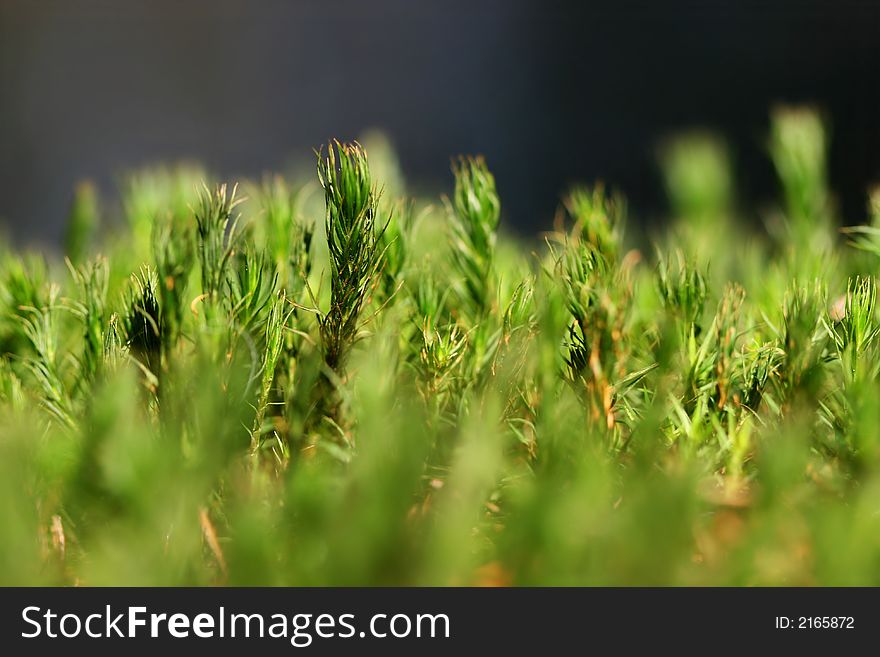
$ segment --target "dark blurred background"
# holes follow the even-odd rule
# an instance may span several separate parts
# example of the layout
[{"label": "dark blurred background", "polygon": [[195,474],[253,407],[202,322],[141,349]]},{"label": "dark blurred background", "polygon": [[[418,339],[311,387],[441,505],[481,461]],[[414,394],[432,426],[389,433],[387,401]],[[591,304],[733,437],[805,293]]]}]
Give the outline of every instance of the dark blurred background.
[{"label": "dark blurred background", "polygon": [[880,179],[880,2],[869,0],[671,0],[608,0],[577,2],[573,0],[154,0],[150,1],[0,0],[0,219],[17,240],[57,242],[75,182],[89,177],[109,192],[119,171],[160,160],[198,159],[220,175],[258,174],[304,157],[329,137],[352,138],[371,126],[385,129],[397,148],[408,180],[423,189],[442,192],[450,187],[449,156],[459,153],[483,152],[497,176],[507,222],[525,232],[548,227],[563,190],[573,181],[601,178],[625,190],[639,219],[650,222],[663,214],[665,201],[653,151],[659,137],[694,124],[717,129],[731,141],[743,200],[758,207],[774,198],[776,182],[764,148],[770,106],[777,102],[814,102],[833,118],[832,179],[847,223],[864,219],[865,186]]}]

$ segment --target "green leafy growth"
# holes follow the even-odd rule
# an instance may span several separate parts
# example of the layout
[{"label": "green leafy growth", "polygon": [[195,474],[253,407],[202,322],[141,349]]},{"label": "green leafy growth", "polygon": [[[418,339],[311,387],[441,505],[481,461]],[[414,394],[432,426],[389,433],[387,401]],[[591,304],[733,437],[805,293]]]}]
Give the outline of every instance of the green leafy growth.
[{"label": "green leafy growth", "polygon": [[73,200],[70,208],[64,242],[65,252],[70,260],[75,263],[79,263],[83,261],[94,244],[99,224],[99,203],[97,190],[91,182],[82,182],[75,187]]},{"label": "green leafy growth", "polygon": [[238,226],[240,216],[235,210],[242,200],[236,198],[237,185],[229,189],[225,183],[217,185],[212,191],[205,186],[200,195],[195,211],[197,234],[197,251],[201,272],[202,293],[209,304],[216,304],[227,283],[231,261],[236,249],[239,237]]},{"label": "green leafy growth", "polygon": [[[720,138],[700,132],[667,142],[661,157],[671,206],[669,226],[657,223],[648,239],[627,220],[624,201],[601,185],[577,186],[566,197],[545,245],[498,231],[500,204],[491,175],[479,158],[455,161],[456,189],[444,211],[426,199],[403,199],[403,178],[386,140],[368,163],[363,147],[334,142],[317,156],[323,198],[306,193],[309,181],[268,177],[261,185],[243,181],[254,202],[240,204],[232,186],[198,187],[199,169],[153,169],[126,179],[117,231],[97,231],[68,249],[68,260],[0,244],[0,584],[53,585],[860,585],[880,583],[880,318],[877,307],[878,195],[871,194],[871,221],[847,231],[856,250],[831,238],[835,218],[824,167],[828,139],[814,111],[775,113],[771,149],[786,200],[771,215],[737,204],[727,147]],[[326,239],[313,242],[310,219],[323,213]],[[767,220],[749,229],[751,214]]]},{"label": "green leafy growth", "polygon": [[58,316],[60,308],[58,301],[59,289],[53,285],[49,291],[46,305],[38,308],[32,307],[23,307],[21,316],[22,330],[30,345],[33,354],[26,357],[24,363],[35,384],[41,404],[62,427],[72,430],[76,428],[75,409],[70,396],[59,352],[59,339]]},{"label": "green leafy growth", "polygon": [[867,376],[873,379],[877,374],[877,339],[880,334],[880,324],[877,317],[876,304],[877,291],[874,277],[857,277],[848,283],[843,305],[843,312],[838,321],[831,321],[830,330],[844,369],[846,380],[858,380]]},{"label": "green leafy growth", "polygon": [[699,327],[708,291],[706,279],[703,273],[686,259],[683,253],[679,250],[670,257],[660,256],[657,270],[656,287],[664,307],[681,321],[686,337],[691,333],[699,334]]},{"label": "green leafy growth", "polygon": [[271,397],[272,386],[284,345],[284,333],[293,310],[293,308],[286,299],[283,292],[279,292],[271,304],[265,324],[265,344],[261,366],[259,394],[254,422],[252,430],[251,449],[254,453],[259,449],[264,431],[264,421]]},{"label": "green leafy growth", "polygon": [[83,351],[81,362],[83,383],[90,383],[99,371],[102,360],[104,344],[104,328],[106,320],[106,301],[108,290],[109,267],[106,258],[99,257],[78,268],[68,262],[73,277],[78,287],[78,300],[72,302],[71,309],[83,324]]},{"label": "green leafy growth", "polygon": [[827,155],[828,145],[824,121],[817,111],[806,108],[779,107],[772,113],[771,120],[770,153],[784,192],[787,225],[792,239],[797,247],[828,250],[832,241],[831,229],[833,220],[830,195],[827,179]]},{"label": "green leafy growth", "polygon": [[609,262],[615,262],[619,256],[623,238],[622,233],[626,209],[625,200],[620,194],[606,195],[604,185],[598,184],[592,188],[584,187],[577,187],[566,197],[565,206],[575,222],[574,233],[578,234],[580,239],[591,245]]},{"label": "green leafy growth", "polygon": [[729,153],[726,144],[718,136],[702,131],[683,133],[664,142],[660,150],[660,161],[666,189],[675,213],[687,226],[697,230],[711,229],[716,231],[725,225],[733,196],[733,186]]},{"label": "green leafy growth", "polygon": [[125,301],[125,314],[123,318],[123,328],[127,347],[131,355],[143,370],[148,387],[155,389],[160,373],[160,361],[163,337],[162,330],[163,323],[158,298],[158,283],[155,271],[148,266],[143,266],[139,273],[132,275]]},{"label": "green leafy growth", "polygon": [[455,185],[452,201],[451,234],[452,246],[452,263],[458,276],[464,305],[471,310],[471,316],[477,320],[490,311],[495,288],[493,265],[500,212],[500,200],[497,193],[494,179],[482,157],[461,157],[453,165]]},{"label": "green leafy growth", "polygon": [[383,263],[383,251],[380,239],[384,226],[379,224],[376,190],[371,178],[366,151],[357,143],[346,144],[336,141],[329,145],[325,157],[323,149],[318,153],[318,176],[324,192],[325,206],[325,228],[330,257],[331,295],[329,310],[321,316],[321,335],[326,365],[339,376],[343,373],[347,357],[358,336],[361,325],[361,312],[373,290]]},{"label": "green leafy growth", "polygon": [[177,343],[183,330],[190,303],[187,292],[195,261],[196,239],[191,213],[182,216],[171,214],[157,217],[153,227],[152,240],[152,253],[158,281],[157,288],[162,315],[163,347],[167,357]]}]

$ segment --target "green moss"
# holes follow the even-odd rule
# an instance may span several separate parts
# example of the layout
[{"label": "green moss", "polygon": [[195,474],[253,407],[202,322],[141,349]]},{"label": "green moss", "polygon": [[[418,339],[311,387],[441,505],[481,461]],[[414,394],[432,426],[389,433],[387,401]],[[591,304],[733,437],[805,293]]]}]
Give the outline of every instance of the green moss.
[{"label": "green moss", "polygon": [[599,185],[576,187],[562,200],[557,225],[541,246],[509,236],[492,174],[482,158],[456,158],[446,206],[405,198],[404,179],[385,140],[377,168],[360,145],[332,143],[318,154],[325,220],[317,216],[301,181],[267,178],[261,185],[242,181],[252,200],[237,198],[235,185],[208,186],[193,167],[138,173],[123,188],[124,231],[99,240],[95,228],[102,202],[92,187],[80,187],[70,218],[68,266],[3,246],[0,282],[0,582],[24,584],[545,584],[880,584],[880,545],[876,509],[880,501],[880,332],[876,305],[877,223],[849,230],[857,250],[835,238],[834,206],[826,178],[824,124],[812,110],[784,109],[773,114],[770,154],[781,179],[779,206],[762,232],[738,209],[726,145],[713,135],[691,134],[664,144],[660,158],[671,202],[669,227],[648,254],[621,194]]}]

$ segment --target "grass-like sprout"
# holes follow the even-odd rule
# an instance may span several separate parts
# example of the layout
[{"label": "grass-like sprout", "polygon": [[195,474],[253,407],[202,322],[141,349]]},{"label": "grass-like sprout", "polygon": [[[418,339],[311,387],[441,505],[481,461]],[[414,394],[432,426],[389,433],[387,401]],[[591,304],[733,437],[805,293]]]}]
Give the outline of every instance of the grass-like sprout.
[{"label": "grass-like sprout", "polygon": [[76,269],[68,260],[71,273],[77,284],[80,300],[73,301],[72,310],[83,323],[83,350],[80,362],[83,382],[89,384],[99,371],[103,354],[105,313],[109,271],[106,259],[100,257]]},{"label": "grass-like sprout", "polygon": [[384,263],[382,268],[380,290],[383,301],[389,299],[398,292],[401,285],[404,281],[407,268],[410,262],[414,229],[416,224],[413,203],[401,200],[391,211],[385,228],[380,234],[380,241],[384,255]]},{"label": "grass-like sprout", "polygon": [[792,285],[786,295],[783,311],[783,327],[780,346],[783,356],[779,372],[779,382],[783,389],[783,398],[787,401],[802,391],[814,394],[818,391],[822,376],[822,355],[828,335],[823,323],[827,305],[827,293],[821,281],[815,281],[812,286]]},{"label": "grass-like sprout", "polygon": [[251,450],[253,454],[259,449],[263,432],[263,424],[270,399],[272,385],[284,344],[284,333],[293,309],[281,291],[271,303],[265,325],[265,344],[261,366],[261,372],[259,392],[254,422],[251,434]]},{"label": "grass-like sprout", "polygon": [[876,377],[878,364],[876,350],[880,327],[876,311],[877,288],[873,277],[857,277],[848,283],[841,317],[831,325],[830,331],[838,351],[847,379],[857,380],[865,376]]},{"label": "grass-like sprout", "polygon": [[826,169],[827,151],[826,131],[821,115],[812,109],[780,107],[773,112],[771,124],[770,153],[783,187],[789,229],[795,243],[804,247],[827,249],[830,245],[831,211]]},{"label": "grass-like sprout", "polygon": [[30,344],[33,354],[26,358],[25,364],[36,384],[40,402],[59,423],[63,427],[72,430],[76,427],[75,411],[66,384],[61,362],[59,362],[59,351],[57,325],[60,306],[58,302],[59,289],[53,285],[49,291],[46,305],[38,308],[32,307],[23,307],[21,319],[23,333]]},{"label": "grass-like sprout", "polygon": [[95,240],[99,222],[98,196],[94,185],[88,182],[82,182],[76,186],[68,218],[67,228],[64,240],[65,254],[74,263],[80,263],[93,246]]},{"label": "grass-like sprout", "polygon": [[573,189],[565,200],[566,208],[575,222],[574,230],[580,239],[591,245],[609,262],[614,262],[618,259],[622,240],[623,223],[625,215],[625,201],[619,193],[607,195],[603,185],[599,184],[591,188],[580,186]]},{"label": "grass-like sprout", "polygon": [[230,315],[241,330],[251,330],[264,324],[267,311],[271,306],[272,298],[276,290],[278,275],[265,253],[247,245],[243,252],[236,253],[228,282],[229,288],[227,298],[231,308]]},{"label": "grass-like sprout", "polygon": [[160,361],[163,337],[162,332],[163,325],[158,298],[158,283],[155,271],[146,265],[139,273],[132,275],[129,289],[126,296],[126,306],[123,324],[127,349],[144,372],[148,387],[155,389],[160,373]]},{"label": "grass-like sprout", "polygon": [[190,275],[195,262],[195,246],[196,238],[190,215],[181,216],[172,215],[156,216],[152,234],[152,254],[158,280],[158,293],[162,313],[164,341],[163,346],[168,357],[167,351],[177,344],[185,321],[185,316],[189,311],[189,300],[187,296]]},{"label": "grass-like sprout", "polygon": [[684,334],[682,338],[687,338],[692,333],[699,333],[699,323],[702,316],[708,290],[707,283],[704,274],[686,259],[681,251],[676,251],[671,258],[660,255],[657,273],[656,286],[661,300],[666,308],[681,321]]},{"label": "grass-like sprout", "polygon": [[201,273],[202,292],[209,304],[216,303],[227,282],[230,262],[236,249],[236,245],[239,237],[238,224],[240,216],[236,211],[236,207],[241,203],[241,199],[236,199],[237,185],[229,189],[226,184],[220,184],[212,190],[205,187],[200,195],[195,212],[198,239],[197,250]]},{"label": "grass-like sprout", "polygon": [[340,377],[344,372],[345,363],[361,327],[361,313],[373,289],[383,262],[383,251],[380,239],[384,226],[378,217],[377,191],[371,177],[366,153],[358,143],[347,144],[336,141],[328,145],[326,155],[322,149],[318,154],[318,176],[323,189],[326,209],[325,228],[330,258],[330,286],[331,294],[329,310],[321,315],[321,333],[325,364]]},{"label": "grass-like sprout", "polygon": [[608,203],[600,187],[595,194],[579,193],[581,213],[570,234],[558,236],[560,252],[550,243],[556,265],[547,273],[560,285],[569,315],[564,361],[568,380],[583,391],[583,397],[593,419],[603,424],[608,431],[613,431],[619,419],[615,407],[622,393],[632,387],[642,376],[631,378],[626,368],[629,347],[622,339],[630,296],[629,286],[624,275],[616,269],[617,246],[608,240],[614,233],[612,228],[620,218],[609,219],[616,206]]},{"label": "grass-like sprout", "polygon": [[492,303],[496,283],[493,279],[493,264],[500,212],[500,202],[496,189],[495,181],[483,158],[461,157],[453,165],[455,185],[452,201],[451,239],[452,243],[452,260],[462,288],[463,304],[471,309],[472,317],[478,321],[488,312]]}]

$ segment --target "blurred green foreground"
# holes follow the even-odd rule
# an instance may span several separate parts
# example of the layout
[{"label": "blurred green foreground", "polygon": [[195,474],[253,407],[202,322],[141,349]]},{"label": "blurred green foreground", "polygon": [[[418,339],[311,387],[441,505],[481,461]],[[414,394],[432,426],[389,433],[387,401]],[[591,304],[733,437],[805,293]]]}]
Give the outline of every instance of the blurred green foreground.
[{"label": "blurred green foreground", "polygon": [[821,117],[806,108],[774,111],[767,149],[781,180],[778,205],[751,213],[738,206],[725,144],[709,134],[692,134],[667,142],[658,152],[673,212],[664,234],[626,234],[625,199],[598,184],[567,192],[553,232],[529,246],[504,233],[494,180],[482,159],[457,159],[454,188],[442,204],[408,200],[393,151],[376,135],[359,144],[329,144],[318,154],[318,178],[300,184],[277,177],[238,186],[217,184],[195,166],[142,172],[123,182],[121,208],[105,205],[88,184],[77,189],[70,215],[65,260],[0,247],[0,584],[46,585],[879,585],[880,579],[880,332],[875,283],[880,253],[880,194],[875,196],[871,225],[840,231],[825,168],[827,143]]}]

